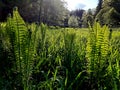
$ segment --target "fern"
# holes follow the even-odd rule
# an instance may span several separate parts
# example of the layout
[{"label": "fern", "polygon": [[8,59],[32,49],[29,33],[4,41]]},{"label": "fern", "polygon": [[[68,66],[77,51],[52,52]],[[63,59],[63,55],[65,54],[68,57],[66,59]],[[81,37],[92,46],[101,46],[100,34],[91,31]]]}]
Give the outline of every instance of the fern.
[{"label": "fern", "polygon": [[33,63],[33,59],[35,52],[35,43],[37,28],[32,34],[31,27],[29,30],[28,28],[24,21],[20,15],[17,8],[14,8],[13,13],[13,17],[8,17],[7,24],[7,28],[6,28],[9,33],[10,40],[12,47],[13,51],[14,49],[14,54],[16,61],[16,70],[19,74],[20,72],[20,77],[24,88],[24,90],[29,90],[30,86],[29,88],[30,84],[29,86],[30,82],[29,84],[30,80],[30,77],[32,73]]},{"label": "fern", "polygon": [[[93,82],[95,83],[101,82],[100,77],[101,72],[104,72],[102,71],[104,67],[105,69],[106,67],[107,57],[109,50],[109,30],[107,26],[105,24],[102,28],[98,22],[95,22],[92,28],[91,26],[89,29],[89,36],[87,46],[86,50],[87,48],[87,53],[86,58],[87,56],[89,64],[89,68],[88,70],[90,74],[91,81],[93,84]],[[94,76],[95,76],[96,80],[95,82],[94,81],[92,82]]]}]

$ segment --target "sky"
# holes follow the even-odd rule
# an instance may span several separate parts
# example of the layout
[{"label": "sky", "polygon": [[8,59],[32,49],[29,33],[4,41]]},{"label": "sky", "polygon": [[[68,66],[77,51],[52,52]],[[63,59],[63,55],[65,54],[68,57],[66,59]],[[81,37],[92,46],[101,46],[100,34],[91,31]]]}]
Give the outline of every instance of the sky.
[{"label": "sky", "polygon": [[98,4],[98,0],[63,0],[67,2],[67,6],[69,10],[81,9],[88,10],[89,8],[93,9],[91,8],[96,8],[97,4]]}]

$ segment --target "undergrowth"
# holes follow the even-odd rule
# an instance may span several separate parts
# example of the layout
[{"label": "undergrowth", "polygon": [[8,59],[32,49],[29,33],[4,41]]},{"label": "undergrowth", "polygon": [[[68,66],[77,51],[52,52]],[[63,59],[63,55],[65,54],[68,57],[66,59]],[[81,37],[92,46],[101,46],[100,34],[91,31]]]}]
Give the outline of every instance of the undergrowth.
[{"label": "undergrowth", "polygon": [[42,24],[39,25],[34,23],[32,24],[26,24],[18,12],[16,7],[13,11],[13,16],[9,15],[7,22],[0,23],[0,89],[3,90],[120,90],[120,63],[120,33],[117,33],[117,35],[113,34],[111,30],[106,25],[102,26],[96,21],[93,26],[90,26],[88,32],[85,36],[81,34],[82,32],[77,30],[63,29],[58,31],[54,30],[49,30],[49,26]]}]

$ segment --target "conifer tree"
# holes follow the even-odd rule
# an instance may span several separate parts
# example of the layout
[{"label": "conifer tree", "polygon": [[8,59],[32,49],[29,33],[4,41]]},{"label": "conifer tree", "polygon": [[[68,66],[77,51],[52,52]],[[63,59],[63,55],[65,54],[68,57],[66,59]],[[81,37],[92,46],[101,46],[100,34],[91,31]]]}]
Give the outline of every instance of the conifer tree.
[{"label": "conifer tree", "polygon": [[120,4],[120,0],[103,0],[101,9],[100,10],[96,15],[96,19],[98,19],[99,20],[101,24],[108,24],[113,27],[118,26],[120,23],[120,6],[119,8]]},{"label": "conifer tree", "polygon": [[102,9],[102,6],[103,0],[98,0],[98,6],[97,4],[95,15]]}]

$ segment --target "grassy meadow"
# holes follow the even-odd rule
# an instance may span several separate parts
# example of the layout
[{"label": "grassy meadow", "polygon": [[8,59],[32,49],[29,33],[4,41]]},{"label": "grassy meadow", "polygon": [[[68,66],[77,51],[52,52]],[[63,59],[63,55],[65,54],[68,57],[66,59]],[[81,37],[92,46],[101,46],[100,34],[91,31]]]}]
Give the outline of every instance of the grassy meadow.
[{"label": "grassy meadow", "polygon": [[120,90],[120,29],[116,28],[111,30],[106,26],[102,26],[96,21],[93,26],[88,28],[67,28],[51,29],[47,26],[43,24],[39,25],[35,24],[36,23],[30,24],[26,24],[21,17],[18,12],[14,10],[13,17],[8,17],[7,21],[3,23],[0,23],[0,90]]}]

